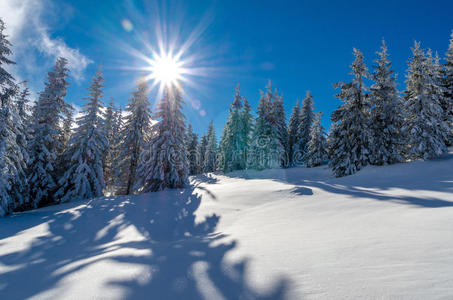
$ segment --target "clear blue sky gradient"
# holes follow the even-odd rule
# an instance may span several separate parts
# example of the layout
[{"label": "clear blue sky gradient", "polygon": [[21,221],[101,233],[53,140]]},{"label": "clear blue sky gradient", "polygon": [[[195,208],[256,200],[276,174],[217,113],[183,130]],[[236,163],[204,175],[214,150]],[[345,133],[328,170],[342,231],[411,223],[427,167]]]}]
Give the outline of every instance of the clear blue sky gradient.
[{"label": "clear blue sky gradient", "polygon": [[[349,79],[349,66],[353,59],[352,52],[353,47],[361,49],[370,68],[383,38],[386,40],[394,68],[398,74],[399,88],[403,89],[408,60],[414,40],[421,41],[423,47],[433,49],[443,56],[446,51],[453,24],[453,1],[264,1],[242,1],[230,0],[222,1],[198,0],[157,2],[144,0],[117,1],[65,0],[54,2],[59,9],[67,11],[64,22],[55,21],[51,36],[63,38],[69,46],[76,48],[96,63],[89,66],[85,73],[85,80],[72,83],[68,96],[70,102],[82,105],[90,77],[94,74],[98,64],[102,64],[106,80],[105,103],[111,96],[124,107],[140,73],[138,68],[146,66],[146,62],[136,57],[133,52],[149,55],[150,51],[145,45],[156,46],[156,23],[166,24],[168,29],[165,35],[180,45],[194,32],[199,33],[193,44],[185,53],[185,57],[194,57],[191,67],[206,67],[203,76],[191,76],[187,89],[185,114],[198,133],[203,133],[212,118],[219,136],[226,120],[236,84],[240,83],[242,94],[247,97],[255,110],[259,99],[259,90],[264,88],[269,79],[283,96],[288,117],[297,98],[303,98],[307,90],[311,90],[315,103],[315,110],[324,112],[323,123],[327,129],[330,123],[330,114],[341,102],[333,96],[337,93],[332,86],[335,82]],[[121,24],[122,19],[129,19],[134,29],[127,31]],[[156,101],[156,91],[150,95],[153,108]],[[206,110],[206,116],[199,115],[201,110]],[[176,31],[181,32],[176,39]]]}]

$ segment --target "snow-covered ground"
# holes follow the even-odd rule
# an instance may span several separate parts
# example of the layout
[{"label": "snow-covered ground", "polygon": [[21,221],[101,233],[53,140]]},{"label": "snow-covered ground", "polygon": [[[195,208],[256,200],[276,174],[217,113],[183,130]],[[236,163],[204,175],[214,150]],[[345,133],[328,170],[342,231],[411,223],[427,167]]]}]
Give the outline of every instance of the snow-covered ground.
[{"label": "snow-covered ground", "polygon": [[310,169],[300,168],[237,172],[226,175],[203,175],[192,178],[192,188],[137,196],[108,197],[44,208],[0,219],[0,299],[287,299],[453,299],[453,153],[441,159],[427,162],[420,161],[383,167],[368,167],[353,176],[334,179],[326,166]]}]

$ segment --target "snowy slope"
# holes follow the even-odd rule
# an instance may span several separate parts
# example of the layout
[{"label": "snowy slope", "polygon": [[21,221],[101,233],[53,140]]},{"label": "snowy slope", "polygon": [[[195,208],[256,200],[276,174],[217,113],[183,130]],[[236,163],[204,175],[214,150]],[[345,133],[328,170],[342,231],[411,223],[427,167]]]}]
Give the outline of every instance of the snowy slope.
[{"label": "snowy slope", "polygon": [[0,299],[306,299],[453,299],[453,153],[441,159],[427,162],[415,162],[382,167],[368,167],[353,176],[334,179],[326,166],[310,169],[300,168],[237,172],[225,175],[212,174],[193,177],[191,188],[129,197],[108,197],[45,208],[0,219]]}]

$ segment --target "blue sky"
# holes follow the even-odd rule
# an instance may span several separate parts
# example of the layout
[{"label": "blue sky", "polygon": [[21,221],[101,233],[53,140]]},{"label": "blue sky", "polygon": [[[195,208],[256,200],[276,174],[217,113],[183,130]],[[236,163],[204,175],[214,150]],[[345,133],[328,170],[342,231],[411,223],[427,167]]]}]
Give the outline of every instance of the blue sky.
[{"label": "blue sky", "polygon": [[[157,49],[158,41],[163,39],[177,50],[183,45],[189,45],[182,58],[190,61],[186,67],[200,71],[198,75],[188,77],[185,99],[187,103],[184,113],[200,134],[212,119],[219,135],[225,122],[236,84],[240,84],[242,93],[256,109],[260,90],[264,88],[268,80],[283,94],[288,117],[297,98],[303,98],[307,90],[311,91],[315,101],[315,110],[324,112],[323,125],[329,127],[330,113],[341,103],[334,96],[336,92],[332,86],[335,82],[349,79],[349,66],[353,59],[352,47],[363,50],[367,64],[371,67],[382,38],[386,39],[394,68],[398,74],[399,88],[403,89],[407,63],[414,40],[421,41],[423,47],[433,49],[443,56],[447,48],[450,34],[453,28],[452,1],[258,1],[213,1],[209,0],[167,1],[129,0],[125,1],[59,0],[0,0],[0,14],[7,23],[17,64],[12,71],[19,80],[28,80],[34,93],[42,90],[44,77],[58,55],[69,55],[72,71],[71,83],[67,100],[76,105],[82,106],[90,78],[102,63],[105,80],[105,103],[111,97],[124,107],[141,71],[148,63],[143,57],[151,56],[151,49]],[[156,89],[150,95],[153,108],[156,101]],[[157,37],[156,32],[164,32],[161,39]],[[124,26],[125,22],[130,22],[130,26]]]}]

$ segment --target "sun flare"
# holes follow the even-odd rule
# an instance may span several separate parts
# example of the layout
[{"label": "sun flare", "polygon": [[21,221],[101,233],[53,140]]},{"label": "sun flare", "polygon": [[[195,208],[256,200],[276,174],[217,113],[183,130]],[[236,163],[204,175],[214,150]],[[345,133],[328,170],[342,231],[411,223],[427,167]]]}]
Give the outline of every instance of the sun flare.
[{"label": "sun flare", "polygon": [[167,54],[154,55],[150,61],[150,65],[149,70],[151,73],[150,78],[158,82],[162,86],[179,85],[179,81],[182,80],[182,76],[183,72],[182,64],[176,57],[171,55],[170,53],[165,53]]}]

